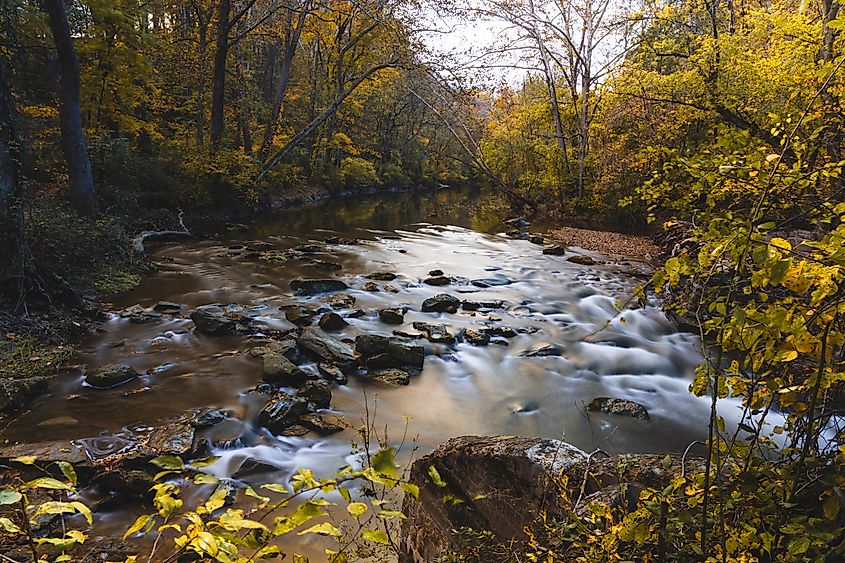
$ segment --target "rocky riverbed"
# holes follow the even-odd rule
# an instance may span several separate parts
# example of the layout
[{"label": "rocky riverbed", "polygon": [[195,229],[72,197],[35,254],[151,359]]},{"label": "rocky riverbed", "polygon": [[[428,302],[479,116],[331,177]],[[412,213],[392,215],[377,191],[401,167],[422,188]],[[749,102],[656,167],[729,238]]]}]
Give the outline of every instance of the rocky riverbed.
[{"label": "rocky riverbed", "polygon": [[[114,298],[112,309],[83,344],[73,366],[51,381],[46,393],[1,434],[0,456],[7,459],[26,453],[77,464],[82,481],[97,486],[95,528],[101,533],[120,535],[137,510],[119,502],[120,491],[144,491],[144,478],[138,473],[155,454],[166,453],[191,458],[215,455],[220,459],[205,470],[234,484],[284,480],[298,467],[312,467],[318,475],[329,475],[354,457],[349,446],[364,418],[371,417],[398,442],[405,428],[422,454],[455,436],[504,434],[566,441],[585,451],[661,453],[680,451],[695,438],[708,414],[707,404],[689,395],[687,385],[699,358],[695,336],[678,332],[653,302],[632,297],[647,264],[617,259],[551,241],[520,222],[493,227],[491,234],[468,228],[463,208],[436,207],[440,225],[417,222],[434,214],[422,204],[394,215],[365,204],[353,210],[344,208],[286,215],[225,239],[165,245],[152,254],[159,271],[134,291]],[[344,224],[342,231],[321,231],[328,224]]]}]

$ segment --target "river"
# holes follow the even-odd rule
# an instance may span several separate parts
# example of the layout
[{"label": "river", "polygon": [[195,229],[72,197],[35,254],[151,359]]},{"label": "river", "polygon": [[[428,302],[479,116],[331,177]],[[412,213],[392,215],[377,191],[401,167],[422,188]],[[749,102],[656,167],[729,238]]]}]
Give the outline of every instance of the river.
[{"label": "river", "polygon": [[[417,441],[420,456],[456,435],[512,435],[560,438],[586,451],[663,453],[682,451],[691,441],[705,437],[708,401],[692,396],[687,388],[701,357],[696,336],[675,330],[654,300],[626,305],[642,278],[630,274],[646,268],[632,261],[580,266],[561,256],[542,255],[542,246],[502,234],[501,217],[479,190],[464,189],[380,195],[318,203],[264,218],[245,232],[234,232],[221,239],[162,245],[151,254],[159,269],[134,290],[112,298],[114,312],[135,304],[149,309],[162,300],[183,304],[183,314],[165,315],[152,322],[137,324],[113,312],[80,346],[77,361],[87,371],[114,362],[128,363],[146,374],[133,382],[103,391],[85,386],[80,370],[61,375],[44,398],[4,432],[4,438],[15,440],[81,439],[93,456],[116,450],[134,428],[199,407],[214,406],[233,411],[214,452],[222,458],[210,471],[224,477],[234,474],[246,459],[261,460],[285,475],[297,467],[309,467],[328,475],[349,461],[353,429],[327,437],[310,434],[298,437],[276,437],[256,425],[256,396],[244,393],[262,381],[261,361],[245,353],[250,346],[245,336],[205,336],[194,332],[189,310],[208,303],[233,303],[253,308],[255,321],[270,330],[292,328],[279,306],[293,302],[320,306],[326,295],[295,296],[289,283],[297,277],[342,278],[364,314],[336,335],[351,339],[360,334],[391,334],[396,328],[409,330],[414,321],[443,322],[454,332],[470,327],[507,326],[518,334],[483,347],[425,343],[427,355],[423,372],[404,387],[391,387],[352,376],[348,384],[333,386],[332,410],[356,425],[368,413],[397,440],[405,432]],[[338,236],[357,239],[355,244],[329,245],[319,254],[283,261],[247,259],[239,245],[258,239],[281,251]],[[422,313],[420,303],[441,291],[476,301],[502,301],[505,307],[484,312]],[[650,421],[586,412],[585,404],[600,396],[633,400],[648,409]],[[405,325],[398,327],[381,323],[375,310],[391,306],[406,306]],[[394,272],[400,277],[390,282],[377,282],[380,292],[362,291],[368,273]],[[420,282],[435,268],[456,280],[446,287],[432,287]],[[551,344],[563,349],[561,356],[525,357],[523,353]],[[605,257],[579,249],[571,250],[604,263]]]}]

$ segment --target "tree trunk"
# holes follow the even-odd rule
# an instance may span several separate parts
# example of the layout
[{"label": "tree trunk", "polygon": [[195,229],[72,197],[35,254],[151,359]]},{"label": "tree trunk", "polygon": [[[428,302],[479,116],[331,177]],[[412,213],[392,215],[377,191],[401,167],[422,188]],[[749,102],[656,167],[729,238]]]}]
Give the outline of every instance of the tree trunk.
[{"label": "tree trunk", "polygon": [[207,36],[208,21],[199,14],[198,26],[199,44],[199,80],[197,96],[196,119],[196,143],[198,147],[204,146],[205,120],[206,75]]},{"label": "tree trunk", "polygon": [[[285,48],[279,74],[276,81],[274,91],[273,109],[264,132],[261,148],[259,153],[262,161],[267,157],[280,115],[289,82],[293,60],[298,47],[302,29],[311,2],[305,2],[297,19],[295,29],[289,29],[288,37],[285,43]],[[292,19],[290,25],[293,25]]]},{"label": "tree trunk", "polygon": [[212,90],[212,100],[210,134],[211,146],[217,146],[224,130],[225,112],[225,90],[226,64],[229,47],[229,35],[230,25],[229,21],[231,9],[231,0],[220,0],[218,7],[218,16],[217,39],[214,60]]},{"label": "tree trunk", "polygon": [[13,101],[4,66],[0,66],[0,222],[4,222],[12,218],[12,208],[19,180],[19,147],[13,119]]},{"label": "tree trunk", "polygon": [[60,125],[63,151],[69,171],[71,204],[81,213],[92,215],[96,213],[97,206],[91,166],[84,139],[80,105],[80,81],[78,60],[71,36],[63,0],[42,0],[42,6],[48,15],[50,27],[56,49],[59,66],[60,79],[58,89]]}]

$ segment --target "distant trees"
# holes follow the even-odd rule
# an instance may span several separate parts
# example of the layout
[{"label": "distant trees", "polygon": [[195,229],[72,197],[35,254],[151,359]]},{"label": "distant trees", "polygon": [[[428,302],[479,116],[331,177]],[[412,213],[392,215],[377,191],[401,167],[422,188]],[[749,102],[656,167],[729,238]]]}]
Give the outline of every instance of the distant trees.
[{"label": "distant trees", "polygon": [[59,118],[61,130],[62,147],[69,175],[71,205],[84,214],[95,214],[97,207],[92,171],[84,136],[80,104],[80,75],[78,59],[71,35],[63,0],[41,0],[42,5],[48,16],[50,29],[55,47],[58,66],[59,78],[57,95],[59,100]]}]

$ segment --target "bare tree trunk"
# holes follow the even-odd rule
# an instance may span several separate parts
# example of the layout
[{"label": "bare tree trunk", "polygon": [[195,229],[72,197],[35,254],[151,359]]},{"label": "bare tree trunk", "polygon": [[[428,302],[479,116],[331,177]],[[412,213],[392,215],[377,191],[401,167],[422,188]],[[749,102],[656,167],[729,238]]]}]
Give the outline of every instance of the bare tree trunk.
[{"label": "bare tree trunk", "polygon": [[217,36],[213,69],[211,121],[210,128],[210,139],[212,146],[217,146],[224,129],[225,121],[225,90],[226,64],[229,47],[229,39],[231,4],[231,0],[219,0],[218,11]]},{"label": "bare tree trunk", "polygon": [[265,129],[261,148],[259,154],[262,160],[266,159],[280,115],[289,82],[293,60],[300,41],[301,33],[310,5],[310,0],[306,0],[303,4],[294,26],[293,19],[289,17],[289,26],[279,73],[275,85],[274,92],[273,109]]},{"label": "bare tree trunk", "polygon": [[81,213],[92,215],[96,213],[97,205],[90,162],[84,138],[80,106],[80,81],[78,60],[71,36],[63,0],[42,0],[42,7],[48,15],[50,27],[56,49],[59,66],[60,78],[58,91],[59,103],[59,116],[63,150],[69,173],[71,204]]},{"label": "bare tree trunk", "polygon": [[0,102],[0,221],[8,221],[12,215],[12,207],[17,190],[19,179],[19,147],[13,117],[13,100],[7,79],[4,63],[0,62]]},{"label": "bare tree trunk", "polygon": [[206,72],[207,41],[208,21],[200,14],[198,14],[199,38],[199,80],[197,96],[196,121],[196,142],[198,147],[204,146],[205,121]]}]

